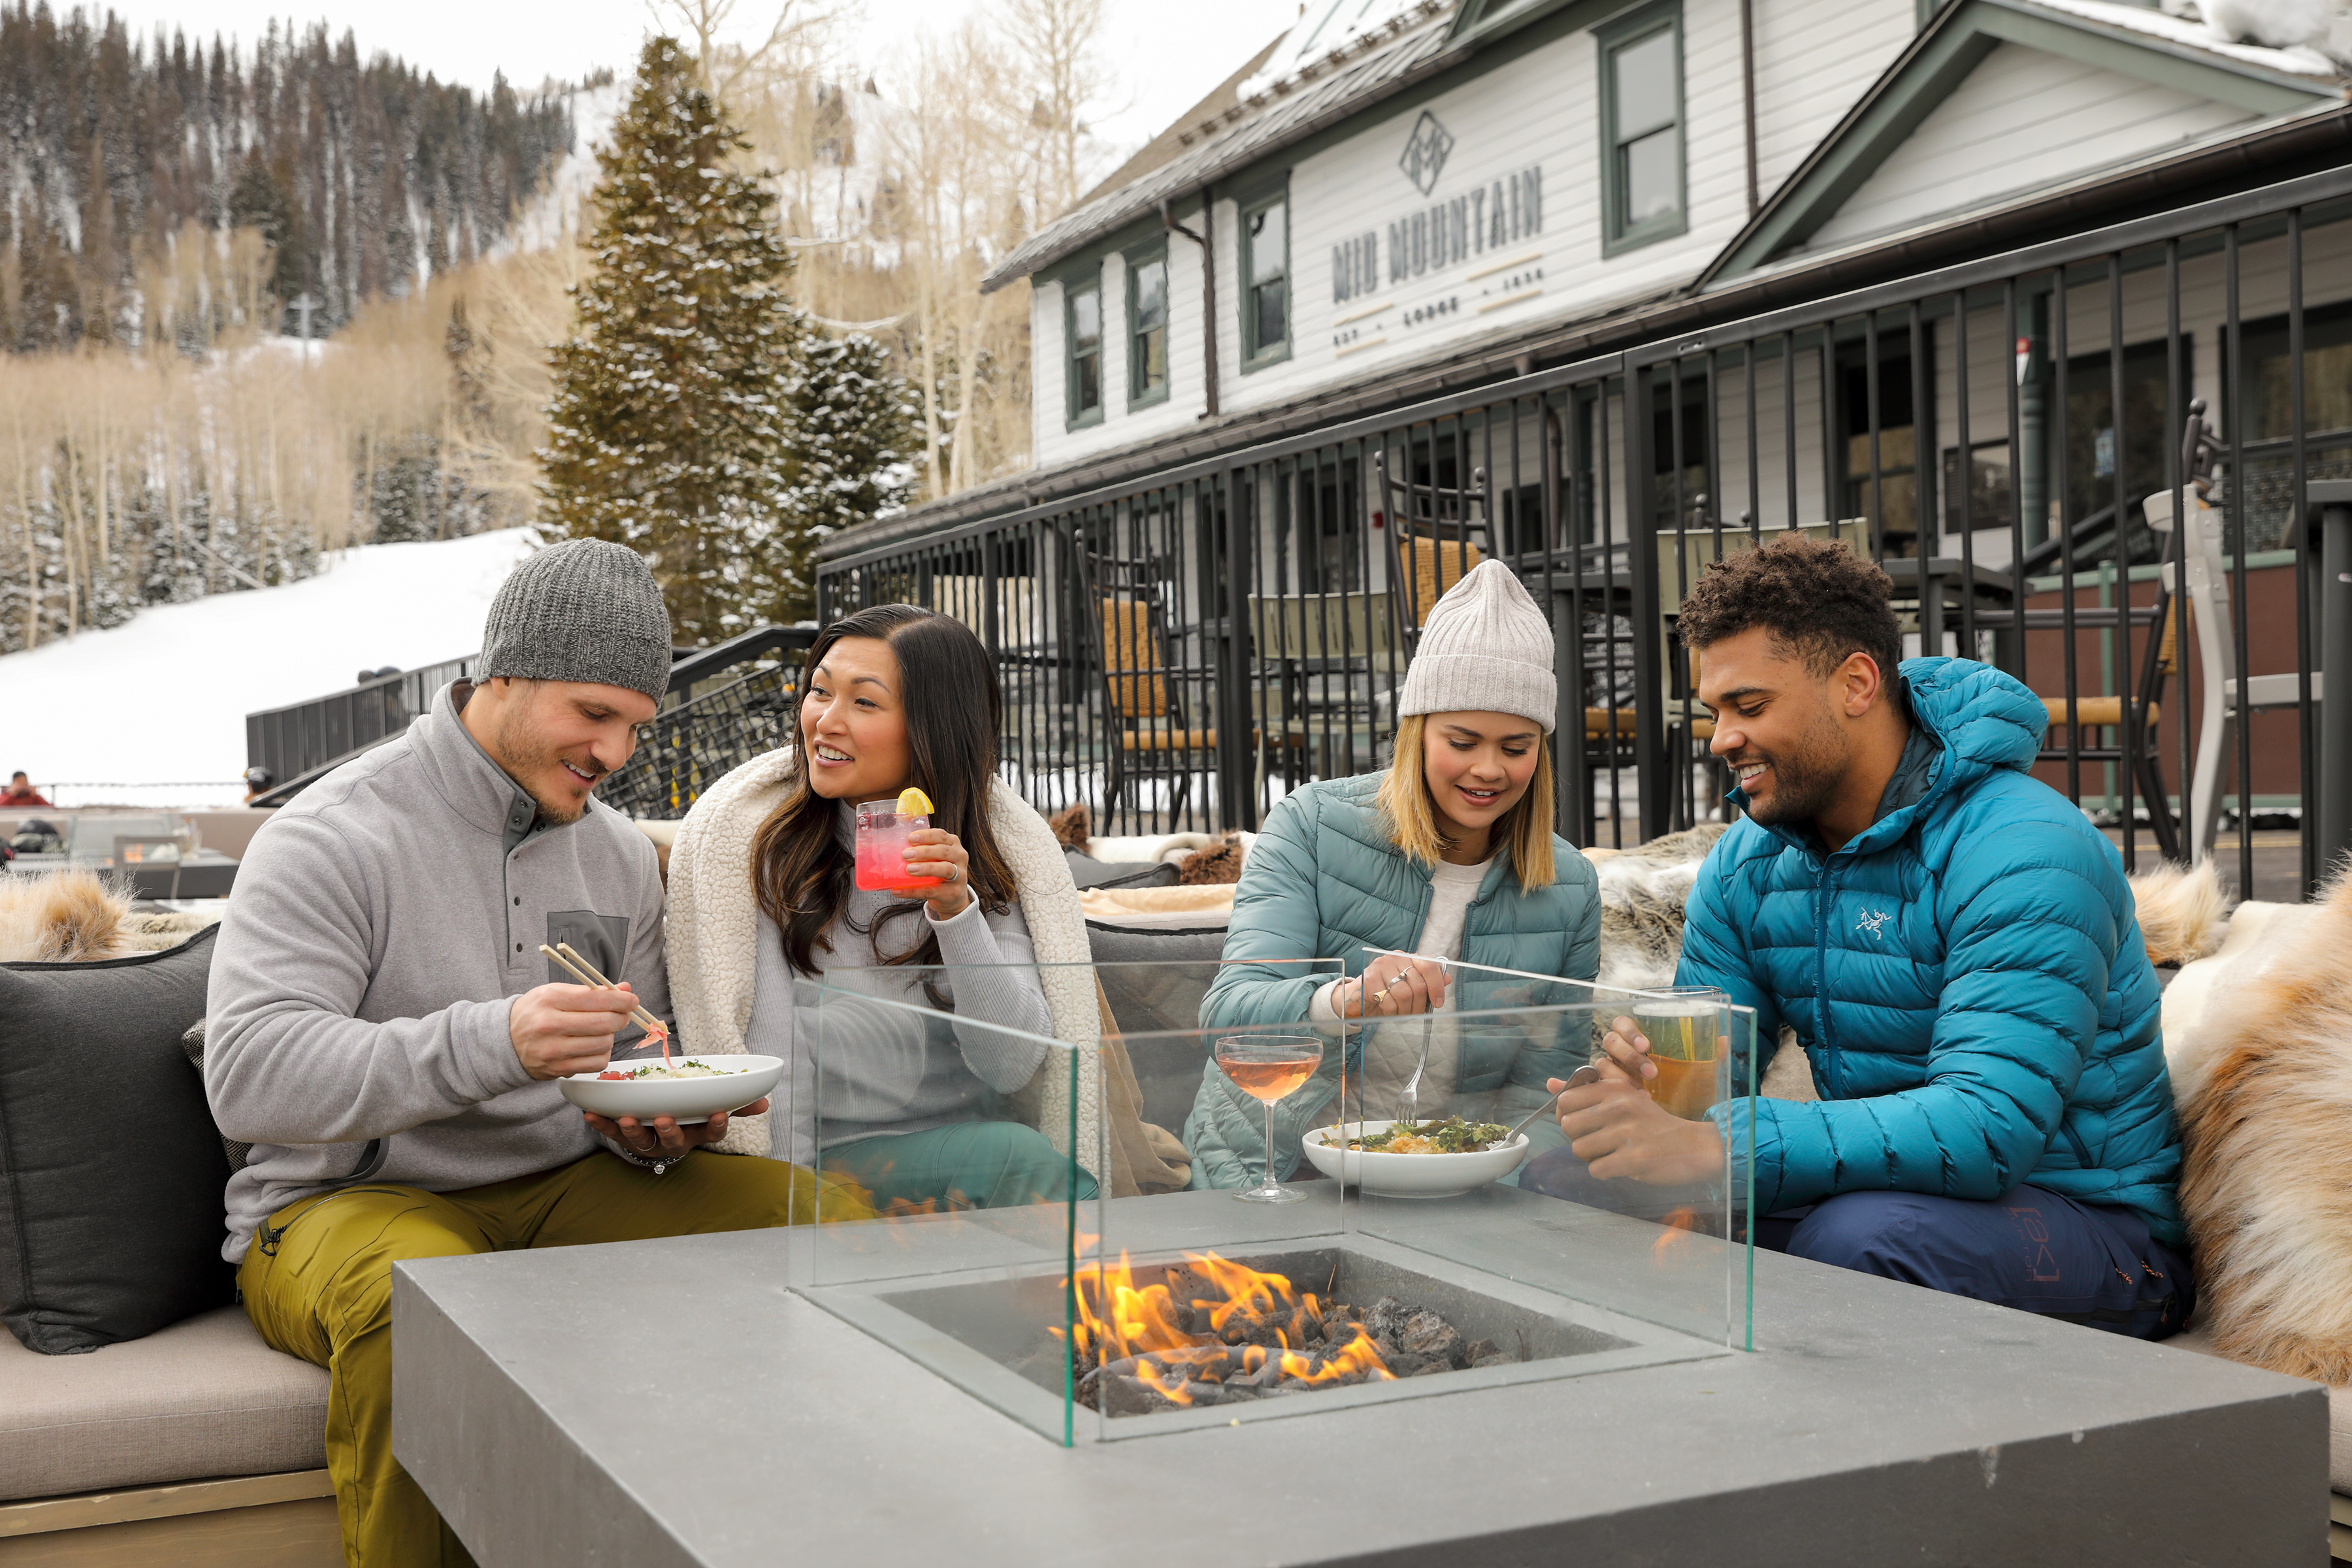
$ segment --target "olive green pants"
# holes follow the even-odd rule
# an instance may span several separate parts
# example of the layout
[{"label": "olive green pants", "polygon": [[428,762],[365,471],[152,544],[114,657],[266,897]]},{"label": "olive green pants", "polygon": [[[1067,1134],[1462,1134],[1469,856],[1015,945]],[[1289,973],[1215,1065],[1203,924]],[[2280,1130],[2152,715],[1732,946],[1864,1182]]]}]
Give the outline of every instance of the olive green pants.
[{"label": "olive green pants", "polygon": [[442,1568],[471,1560],[392,1454],[390,1268],[396,1260],[659,1237],[873,1216],[864,1194],[833,1178],[823,1182],[778,1161],[697,1152],[659,1176],[603,1152],[550,1172],[442,1194],[390,1184],[347,1188],[299,1200],[270,1216],[239,1268],[238,1283],[248,1315],[266,1343],[328,1369],[331,1378],[325,1443],[347,1563],[352,1568]]},{"label": "olive green pants", "polygon": [[975,1121],[910,1133],[875,1136],[823,1150],[819,1163],[827,1176],[848,1181],[866,1190],[876,1207],[884,1213],[1003,1207],[1095,1197],[1096,1180],[1055,1150],[1043,1132],[1018,1122]]}]

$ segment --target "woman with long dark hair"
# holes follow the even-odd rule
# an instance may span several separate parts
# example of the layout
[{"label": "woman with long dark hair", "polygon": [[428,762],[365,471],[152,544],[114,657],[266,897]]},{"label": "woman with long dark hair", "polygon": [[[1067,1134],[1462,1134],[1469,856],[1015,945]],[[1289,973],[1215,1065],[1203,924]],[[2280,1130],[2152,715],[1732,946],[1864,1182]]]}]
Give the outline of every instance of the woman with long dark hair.
[{"label": "woman with long dark hair", "polygon": [[[775,1147],[752,1151],[761,1131],[740,1121],[722,1146],[808,1163],[867,1188],[878,1208],[993,1206],[1067,1197],[1074,1181],[1069,1157],[1010,1109],[1053,1054],[1032,1036],[1078,1037],[1063,1014],[1091,1004],[1091,986],[1050,998],[1036,960],[1085,960],[1083,921],[1061,850],[1043,820],[995,778],[1000,696],[987,651],[961,622],[919,606],[886,604],[827,626],[809,652],[793,743],[737,768],[700,797],[681,827],[669,864],[668,957],[682,1041],[696,1052],[752,1051],[793,1062],[793,1089]],[[904,869],[932,885],[907,894],[858,889],[854,876],[856,806],[895,798],[910,784],[929,795],[930,826],[908,837]],[[828,995],[820,1063],[806,1009],[795,1014],[795,977],[827,978],[859,994],[933,1009],[929,1017]],[[1092,1195],[1093,1179],[1076,1171],[1077,1196]]]}]

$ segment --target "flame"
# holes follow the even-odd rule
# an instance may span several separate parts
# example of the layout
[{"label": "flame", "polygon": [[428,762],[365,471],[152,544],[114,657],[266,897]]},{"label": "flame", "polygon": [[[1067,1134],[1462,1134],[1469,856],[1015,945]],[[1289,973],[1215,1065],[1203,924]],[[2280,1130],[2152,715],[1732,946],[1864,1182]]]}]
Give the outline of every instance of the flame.
[{"label": "flame", "polygon": [[[1159,1280],[1139,1279],[1128,1254],[1122,1251],[1116,1266],[1095,1265],[1077,1273],[1072,1281],[1076,1320],[1067,1337],[1074,1353],[1097,1369],[1111,1368],[1179,1406],[1196,1402],[1191,1386],[1255,1376],[1277,1358],[1280,1376],[1313,1384],[1391,1379],[1370,1331],[1349,1320],[1324,1323],[1324,1308],[1312,1292],[1297,1292],[1286,1276],[1256,1270],[1211,1253],[1184,1253],[1185,1265],[1207,1283],[1209,1292],[1180,1304],[1175,1296],[1176,1274],[1167,1269]],[[1244,1342],[1255,1332],[1271,1331],[1276,1347]],[[1206,1332],[1187,1328],[1206,1317]],[[1319,1351],[1306,1348],[1319,1336]]]},{"label": "flame", "polygon": [[1660,1222],[1664,1228],[1652,1247],[1653,1265],[1662,1268],[1670,1264],[1680,1248],[1689,1241],[1691,1233],[1696,1226],[1696,1211],[1693,1206],[1684,1205],[1671,1210]]}]

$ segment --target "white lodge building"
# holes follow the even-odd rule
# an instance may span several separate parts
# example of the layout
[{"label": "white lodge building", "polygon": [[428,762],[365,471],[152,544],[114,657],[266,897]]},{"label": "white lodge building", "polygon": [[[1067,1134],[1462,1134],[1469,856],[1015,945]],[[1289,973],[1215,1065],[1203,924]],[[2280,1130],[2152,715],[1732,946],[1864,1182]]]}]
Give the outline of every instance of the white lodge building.
[{"label": "white lodge building", "polygon": [[[1937,559],[1908,623],[1938,645],[1954,630],[2053,695],[2129,692],[2147,631],[2080,659],[2041,655],[2023,606],[2049,574],[2151,571],[2166,546],[2141,521],[2145,499],[2179,482],[2190,399],[2200,399],[2235,479],[2212,493],[2255,565],[2289,540],[2296,482],[2352,470],[2352,29],[2281,47],[2226,39],[2200,21],[2106,0],[1313,0],[1289,31],[1085,202],[1007,256],[983,285],[1033,284],[1034,468],[841,535],[821,548],[827,605],[887,596],[955,606],[998,650],[1090,648],[1096,667],[1164,668],[1171,683],[1139,712],[1130,689],[1025,693],[1039,725],[1057,703],[1054,766],[1106,777],[1216,773],[1223,822],[1254,822],[1274,779],[1352,770],[1379,719],[1381,680],[1357,679],[1344,746],[1296,738],[1321,697],[1264,690],[1276,600],[1305,595],[1409,595],[1422,536],[1505,557],[1546,592],[1589,568],[1604,574],[1601,605],[1580,576],[1562,616],[1563,673],[1596,701],[1638,708],[1637,764],[1663,758],[1678,675],[1654,639],[1632,637],[1633,681],[1585,666],[1597,613],[1672,616],[1678,553],[1625,547],[1637,532],[1850,523],[1882,559]],[[2065,765],[2082,799],[2146,763],[2137,732]],[[1257,736],[1255,756],[1171,757],[1216,747],[1204,716]],[[1949,601],[1937,575],[2011,569],[2026,572]],[[2184,748],[2162,742],[2147,793],[2177,790]],[[1644,828],[1682,815],[1643,769]],[[1592,721],[1593,766],[1614,770],[1614,718]],[[1409,606],[1381,613],[1407,648],[1419,614]]]}]

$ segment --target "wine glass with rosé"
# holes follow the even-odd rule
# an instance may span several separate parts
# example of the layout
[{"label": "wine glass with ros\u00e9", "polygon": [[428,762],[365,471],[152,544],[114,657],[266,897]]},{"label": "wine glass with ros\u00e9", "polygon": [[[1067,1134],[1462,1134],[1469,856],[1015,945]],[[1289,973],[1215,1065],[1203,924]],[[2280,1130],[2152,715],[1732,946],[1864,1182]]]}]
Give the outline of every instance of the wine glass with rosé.
[{"label": "wine glass with ros\u00e9", "polygon": [[1272,1174],[1271,1110],[1274,1104],[1299,1089],[1316,1071],[1322,1058],[1323,1042],[1315,1036],[1240,1035],[1219,1038],[1214,1051],[1217,1064],[1240,1089],[1262,1102],[1265,1122],[1265,1163],[1263,1185],[1234,1193],[1239,1201],[1272,1204],[1300,1202],[1306,1194],[1278,1185]]}]

